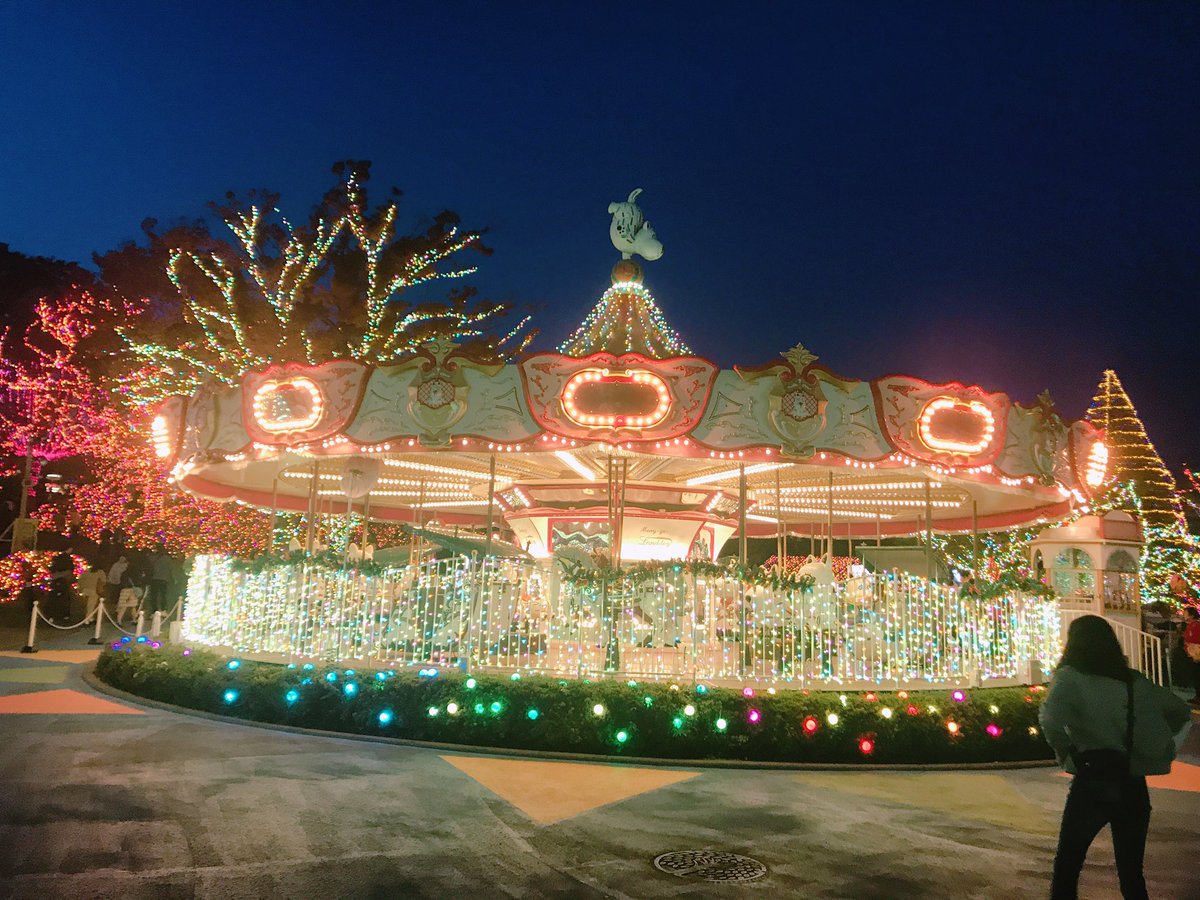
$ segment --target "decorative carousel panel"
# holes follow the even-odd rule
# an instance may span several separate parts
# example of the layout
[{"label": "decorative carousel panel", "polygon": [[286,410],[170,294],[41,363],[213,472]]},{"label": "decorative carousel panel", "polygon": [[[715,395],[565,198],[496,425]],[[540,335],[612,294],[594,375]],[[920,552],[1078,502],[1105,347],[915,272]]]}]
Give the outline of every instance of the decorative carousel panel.
[{"label": "decorative carousel panel", "polygon": [[[839,453],[859,460],[872,461],[885,458],[892,450],[879,426],[879,418],[876,411],[876,399],[869,382],[843,380],[823,370],[813,370],[812,377],[816,382],[816,388],[824,398],[824,426],[815,439],[816,449]],[[781,419],[789,416],[787,403],[781,405]]]},{"label": "decorative carousel panel", "polygon": [[465,368],[463,373],[467,388],[471,393],[472,400],[462,419],[455,427],[456,434],[479,436],[502,443],[517,443],[535,436],[541,431],[531,414],[525,399],[520,372],[516,366],[506,366],[494,375],[488,375],[479,369]]},{"label": "decorative carousel panel", "polygon": [[234,453],[243,450],[250,444],[250,438],[242,420],[242,397],[240,389],[212,384],[200,387],[187,405],[184,419],[185,429],[178,456],[183,460],[208,451]]},{"label": "decorative carousel panel", "polygon": [[217,395],[221,389],[215,385],[206,385],[199,388],[188,402],[184,417],[184,432],[179,451],[180,458],[186,459],[211,448],[215,441],[217,430],[217,418],[218,414]]},{"label": "decorative carousel panel", "polygon": [[363,364],[355,361],[335,361],[316,366],[294,364],[274,365],[262,372],[251,372],[244,377],[242,387],[243,417],[247,431],[254,442],[269,444],[294,444],[323,439],[343,430],[357,411],[367,370]]},{"label": "decorative carousel panel", "polygon": [[778,389],[779,379],[775,374],[747,373],[723,369],[717,375],[712,388],[712,397],[699,424],[691,434],[695,440],[709,447],[728,449],[738,449],[753,446],[772,446],[778,444],[780,439],[771,425],[772,394]]},{"label": "decorative carousel panel", "polygon": [[713,364],[698,357],[679,357],[655,361],[636,354],[615,355],[599,353],[580,359],[553,354],[535,355],[521,363],[531,415],[543,428],[559,435],[586,440],[643,441],[668,439],[683,436],[697,424],[704,410],[717,370]]},{"label": "decorative carousel panel", "polygon": [[1018,404],[1012,406],[1008,416],[1003,448],[993,464],[1004,475],[1015,478],[1034,477],[1041,485],[1053,485],[1058,478],[1058,470],[1065,460],[1067,430],[1061,419],[1046,408],[1039,406],[1027,407]]},{"label": "decorative carousel panel", "polygon": [[150,425],[151,441],[156,456],[160,459],[170,459],[177,456],[182,442],[188,398],[180,397],[171,397],[159,404],[156,409]]},{"label": "decorative carousel panel", "polygon": [[525,406],[520,375],[514,366],[480,366],[464,361],[448,369],[429,369],[420,358],[401,365],[373,370],[367,384],[360,410],[346,430],[347,436],[360,444],[373,444],[405,437],[416,437],[423,447],[449,447],[455,436],[471,436],[501,443],[517,443],[535,436],[539,430]]},{"label": "decorative carousel panel", "polygon": [[960,466],[977,466],[993,463],[1003,447],[1010,401],[1005,394],[988,392],[977,386],[968,386],[957,383],[935,384],[907,376],[892,376],[873,383],[879,399],[879,417],[890,441],[900,452],[915,459],[939,465]]},{"label": "decorative carousel panel", "polygon": [[1073,423],[1069,431],[1069,455],[1075,486],[1090,497],[1100,493],[1112,479],[1112,474],[1109,464],[1109,451],[1104,441],[1104,433],[1086,421],[1078,421]]}]

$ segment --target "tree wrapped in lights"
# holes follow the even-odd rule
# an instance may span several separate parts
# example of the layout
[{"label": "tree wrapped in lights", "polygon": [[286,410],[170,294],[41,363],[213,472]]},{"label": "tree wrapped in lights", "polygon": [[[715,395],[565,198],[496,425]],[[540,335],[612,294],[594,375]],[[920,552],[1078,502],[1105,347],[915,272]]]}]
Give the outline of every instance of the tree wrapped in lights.
[{"label": "tree wrapped in lights", "polygon": [[[522,350],[533,336],[524,318],[501,336],[491,332],[510,312],[508,305],[476,300],[474,288],[456,288],[441,302],[409,302],[411,288],[437,281],[460,280],[476,269],[455,264],[462,251],[492,252],[482,244],[482,232],[461,229],[456,214],[441,212],[423,232],[405,235],[397,233],[398,205],[393,201],[372,210],[366,192],[370,163],[353,161],[333,167],[342,182],[325,195],[305,224],[294,224],[278,210],[279,194],[256,190],[243,201],[232,195],[210,207],[228,229],[232,239],[217,239],[196,223],[159,234],[150,222],[148,248],[126,248],[98,259],[104,277],[120,289],[155,297],[148,314],[121,330],[133,358],[146,366],[125,374],[130,391],[142,401],[191,392],[207,380],[235,384],[245,371],[280,362],[318,363],[337,358],[355,358],[377,365],[395,362],[436,337],[464,344],[479,358],[504,358]],[[166,272],[167,289],[154,269],[155,262]]]},{"label": "tree wrapped in lights", "polygon": [[1173,574],[1181,574],[1191,585],[1200,582],[1200,543],[1188,532],[1182,499],[1175,480],[1154,448],[1130,399],[1115,372],[1106,369],[1088,413],[1088,421],[1105,431],[1105,443],[1109,451],[1109,470],[1117,486],[1094,504],[1097,511],[1120,509],[1137,514],[1142,520],[1146,541],[1142,567],[1142,592],[1144,601],[1173,601],[1167,584]]},{"label": "tree wrapped in lights", "polygon": [[[86,290],[76,290],[58,299],[42,299],[35,305],[33,319],[18,342],[6,333],[2,340],[3,362],[0,366],[0,445],[10,457],[29,453],[41,459],[79,458],[93,475],[74,488],[71,500],[84,535],[96,540],[103,529],[123,528],[133,546],[149,547],[163,540],[173,552],[187,554],[218,551],[250,553],[265,546],[267,517],[187,495],[168,484],[166,467],[150,446],[150,413],[126,404],[122,396],[107,389],[98,362],[114,349],[113,326],[141,313],[142,304],[108,300]],[[53,515],[39,515],[43,528],[54,525]]]},{"label": "tree wrapped in lights", "polygon": [[102,530],[120,528],[128,534],[130,545],[146,549],[163,542],[171,553],[184,556],[216,552],[252,555],[264,551],[270,542],[270,522],[266,514],[231,503],[220,503],[189,495],[168,480],[168,465],[154,454],[149,441],[151,413],[140,410],[131,410],[113,422],[88,448],[88,461],[96,477],[74,488],[71,500],[80,516],[83,534],[96,541]]},{"label": "tree wrapped in lights", "polygon": [[0,402],[0,441],[8,455],[19,456],[30,454],[47,460],[87,452],[93,441],[110,425],[114,404],[84,362],[83,346],[106,324],[137,311],[132,305],[113,303],[85,290],[76,290],[59,300],[40,299],[34,307],[34,318],[18,342],[7,330],[0,338],[0,382],[4,387]]},{"label": "tree wrapped in lights", "polygon": [[1190,514],[1200,516],[1200,479],[1190,467],[1184,466],[1184,473],[1186,481],[1185,490],[1183,497],[1183,501]]}]

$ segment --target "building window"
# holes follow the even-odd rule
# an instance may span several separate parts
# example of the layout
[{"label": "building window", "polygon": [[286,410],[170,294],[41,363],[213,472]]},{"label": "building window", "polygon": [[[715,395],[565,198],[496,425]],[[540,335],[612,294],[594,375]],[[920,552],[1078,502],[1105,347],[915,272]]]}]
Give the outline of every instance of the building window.
[{"label": "building window", "polygon": [[1066,548],[1056,556],[1053,568],[1053,585],[1060,598],[1069,600],[1094,597],[1095,589],[1095,576],[1092,560],[1089,554],[1078,548]]}]

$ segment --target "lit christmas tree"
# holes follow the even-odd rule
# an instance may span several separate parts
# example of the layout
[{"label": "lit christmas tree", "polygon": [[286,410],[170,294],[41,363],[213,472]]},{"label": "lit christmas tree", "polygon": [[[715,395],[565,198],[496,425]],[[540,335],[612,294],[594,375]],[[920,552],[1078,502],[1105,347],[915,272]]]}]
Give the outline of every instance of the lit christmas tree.
[{"label": "lit christmas tree", "polygon": [[1093,504],[1097,512],[1113,509],[1122,509],[1139,515],[1144,527],[1146,543],[1143,559],[1142,595],[1144,601],[1173,601],[1168,586],[1171,575],[1178,573],[1195,586],[1200,580],[1200,543],[1188,532],[1182,499],[1175,480],[1158,455],[1129,397],[1115,372],[1106,369],[1088,413],[1088,421],[1105,431],[1105,443],[1109,450],[1109,470],[1115,481],[1115,488]]},{"label": "lit christmas tree", "polygon": [[650,292],[641,283],[643,270],[634,260],[623,260],[614,267],[612,275],[613,284],[602,296],[579,328],[558,349],[566,356],[582,357],[601,351],[615,354],[636,353],[654,359],[660,359],[691,354],[690,350],[668,324]]},{"label": "lit christmas tree", "polygon": [[1087,415],[1089,422],[1105,431],[1105,443],[1109,451],[1109,471],[1117,483],[1133,482],[1136,494],[1139,499],[1145,524],[1157,528],[1169,528],[1182,525],[1183,513],[1175,479],[1163,463],[1150,440],[1134,407],[1115,372],[1106,369]]}]

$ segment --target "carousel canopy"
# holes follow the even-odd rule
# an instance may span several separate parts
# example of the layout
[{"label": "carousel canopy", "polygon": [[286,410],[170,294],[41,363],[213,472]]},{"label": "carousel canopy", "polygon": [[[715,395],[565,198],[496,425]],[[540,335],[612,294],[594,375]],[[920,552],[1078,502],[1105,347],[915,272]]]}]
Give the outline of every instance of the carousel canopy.
[{"label": "carousel canopy", "polygon": [[[448,340],[432,342],[405,361],[384,367],[349,359],[316,365],[282,364],[246,373],[238,386],[210,386],[164,404],[154,428],[160,454],[175,458],[174,477],[185,490],[207,497],[293,511],[368,512],[374,519],[471,525],[505,521],[520,546],[541,557],[567,546],[596,551],[617,543],[624,560],[714,556],[744,518],[747,534],[799,533],[857,537],[1001,528],[1063,518],[1106,482],[1106,453],[1100,433],[1086,422],[1065,422],[1046,399],[1027,406],[979,386],[894,375],[867,381],[839,377],[801,345],[762,365],[724,369],[690,351],[666,322],[642,280],[642,268],[628,256],[613,269],[613,283],[581,326],[556,352],[529,354],[506,365],[475,360]],[[653,255],[642,224],[628,235],[618,233],[614,214],[613,244]]]}]

